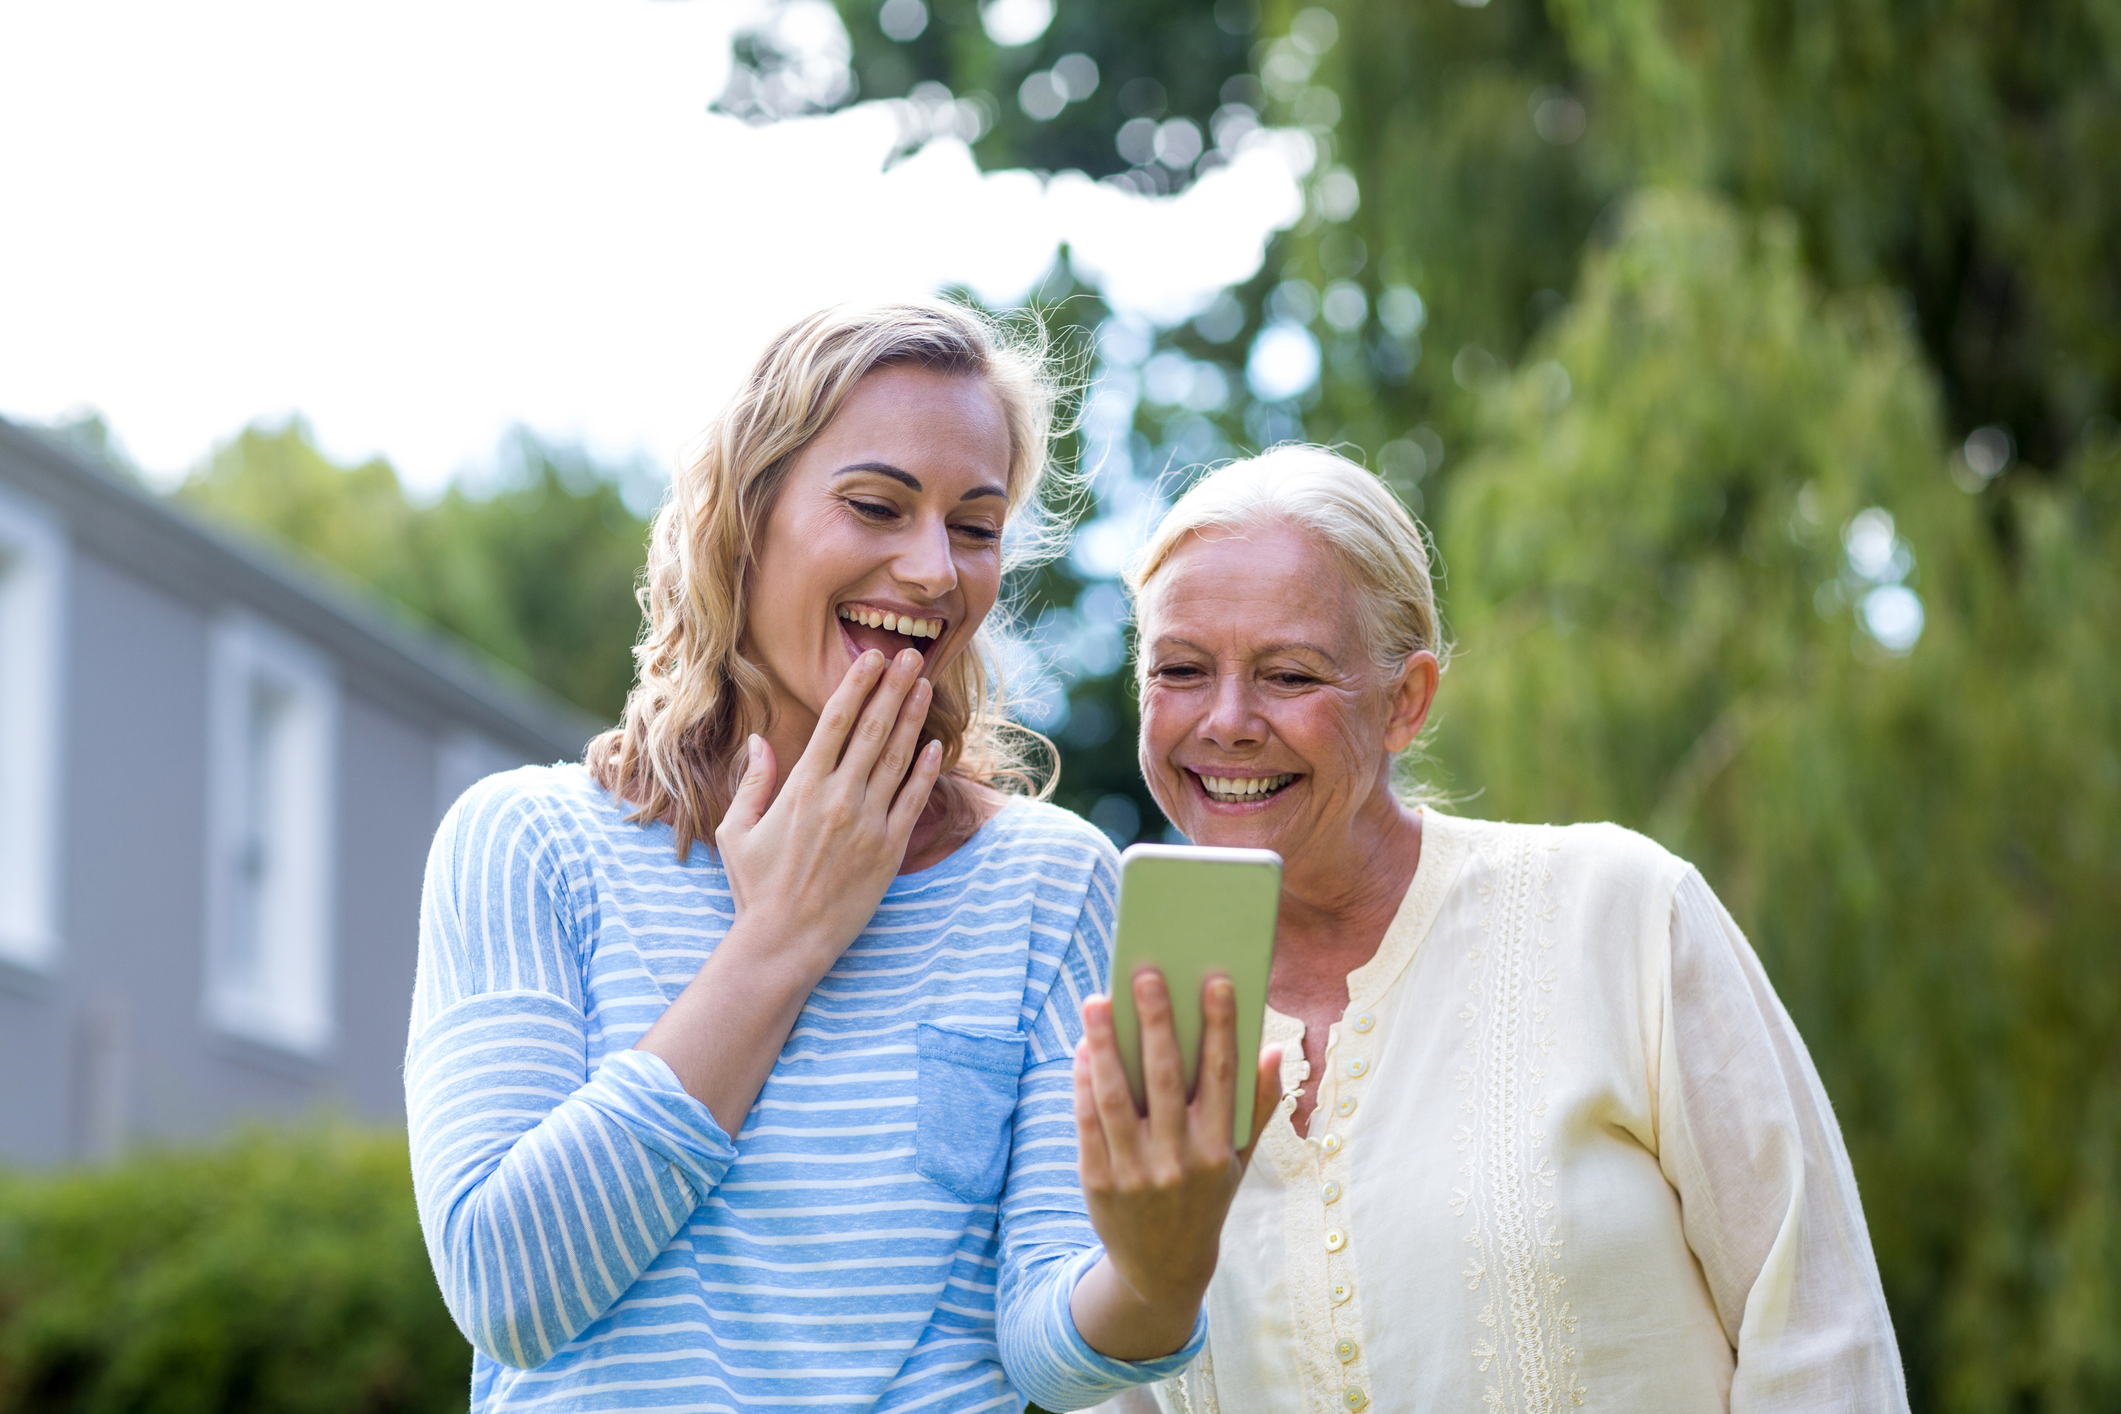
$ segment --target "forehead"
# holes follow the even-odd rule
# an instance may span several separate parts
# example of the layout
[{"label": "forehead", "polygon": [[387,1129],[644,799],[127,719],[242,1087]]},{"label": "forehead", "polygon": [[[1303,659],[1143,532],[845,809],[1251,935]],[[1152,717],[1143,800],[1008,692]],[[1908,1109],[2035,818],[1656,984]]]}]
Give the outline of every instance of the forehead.
[{"label": "forehead", "polygon": [[1231,647],[1303,640],[1328,648],[1346,662],[1360,630],[1354,591],[1339,557],[1310,533],[1282,525],[1251,526],[1237,532],[1214,530],[1189,534],[1176,546],[1144,589],[1137,616],[1145,643],[1173,635],[1204,646]]},{"label": "forehead", "polygon": [[834,417],[800,454],[797,470],[829,475],[841,467],[863,462],[880,462],[900,468],[923,481],[1002,483],[1006,479],[1010,457],[1009,429],[1000,398],[988,380],[978,375],[943,373],[907,364],[874,369],[860,378]]}]

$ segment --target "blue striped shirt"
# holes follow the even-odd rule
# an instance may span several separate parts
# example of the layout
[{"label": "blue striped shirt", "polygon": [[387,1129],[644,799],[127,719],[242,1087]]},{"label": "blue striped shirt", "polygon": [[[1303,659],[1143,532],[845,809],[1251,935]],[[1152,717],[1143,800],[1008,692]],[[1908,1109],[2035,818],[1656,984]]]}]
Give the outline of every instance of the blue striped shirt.
[{"label": "blue striped shirt", "polygon": [[1084,996],[1103,989],[1108,967],[1117,861],[1102,835],[1061,809],[1015,799],[943,863],[895,879],[870,923],[812,992],[739,1134],[732,1140],[659,1058],[630,1049],[695,974],[735,916],[726,876],[704,845],[680,863],[667,826],[635,826],[578,765],[516,770],[475,785],[442,821],[428,861],[406,1075],[414,1174],[426,1240],[447,1305],[475,1348],[472,1410],[1015,1410],[1025,1399],[1065,1411],[1177,1372],[1201,1341],[1163,1360],[1129,1365],[1094,1353],[1074,1330],[1071,1289],[1101,1254],[1077,1185],[1070,1064]]}]

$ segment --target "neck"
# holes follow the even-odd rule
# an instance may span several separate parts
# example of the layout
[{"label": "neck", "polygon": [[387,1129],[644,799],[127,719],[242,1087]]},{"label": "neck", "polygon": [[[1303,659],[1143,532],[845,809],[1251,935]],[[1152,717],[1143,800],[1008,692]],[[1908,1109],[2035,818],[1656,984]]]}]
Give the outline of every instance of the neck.
[{"label": "neck", "polygon": [[1327,945],[1334,951],[1360,950],[1364,961],[1373,953],[1405,895],[1418,864],[1422,832],[1421,814],[1398,801],[1382,784],[1343,829],[1312,840],[1302,854],[1286,866],[1279,920],[1279,936],[1301,948]]}]

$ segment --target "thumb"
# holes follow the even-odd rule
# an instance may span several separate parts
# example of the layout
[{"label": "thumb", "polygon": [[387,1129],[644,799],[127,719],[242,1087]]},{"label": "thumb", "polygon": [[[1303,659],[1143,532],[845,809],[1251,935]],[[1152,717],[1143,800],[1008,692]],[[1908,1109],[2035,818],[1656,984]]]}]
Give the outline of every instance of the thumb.
[{"label": "thumb", "polygon": [[1241,1156],[1247,1161],[1268,1124],[1281,1109],[1280,1069],[1283,1051],[1280,1046],[1266,1048],[1260,1056],[1252,1118],[1252,1134]]},{"label": "thumb", "polygon": [[725,818],[725,824],[740,830],[748,830],[757,824],[771,804],[777,779],[775,756],[770,745],[756,733],[748,737],[746,769]]}]

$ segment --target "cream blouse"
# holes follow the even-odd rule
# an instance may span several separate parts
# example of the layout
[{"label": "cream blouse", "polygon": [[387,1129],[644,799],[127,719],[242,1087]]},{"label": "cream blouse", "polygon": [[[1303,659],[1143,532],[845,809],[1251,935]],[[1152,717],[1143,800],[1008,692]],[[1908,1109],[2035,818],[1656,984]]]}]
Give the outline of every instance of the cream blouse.
[{"label": "cream blouse", "polygon": [[[1643,837],[1613,826],[1535,827],[1466,821],[1427,811],[1418,872],[1375,957],[1348,976],[1349,1009],[1329,1033],[1308,1140],[1280,1116],[1268,1127],[1229,1215],[1209,1296],[1209,1346],[1181,1376],[1101,1408],[1231,1414],[1600,1409],[1638,1414],[1907,1409],[1900,1364],[1847,1155],[1820,1079],[1750,947],[1697,872]],[[1284,1090],[1309,1082],[1299,1021],[1268,1010],[1267,1044],[1284,1044]]]}]

